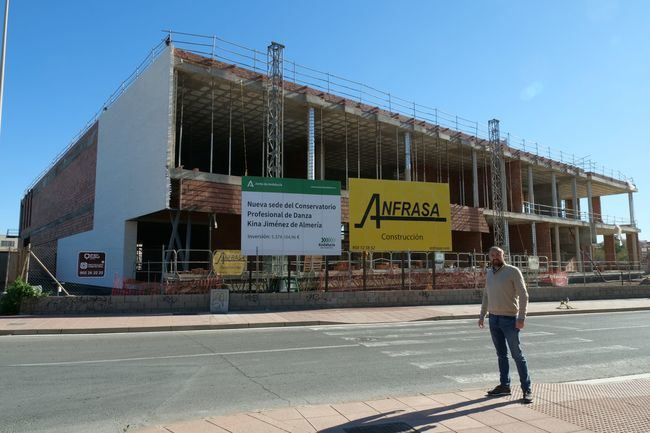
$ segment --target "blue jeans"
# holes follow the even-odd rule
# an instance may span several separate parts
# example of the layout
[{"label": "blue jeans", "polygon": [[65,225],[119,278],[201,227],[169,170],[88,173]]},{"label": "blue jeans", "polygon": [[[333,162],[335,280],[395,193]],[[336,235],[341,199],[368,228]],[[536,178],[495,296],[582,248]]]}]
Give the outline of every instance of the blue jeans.
[{"label": "blue jeans", "polygon": [[519,332],[521,331],[515,327],[516,321],[516,317],[512,316],[503,316],[489,314],[489,325],[492,338],[497,353],[500,376],[500,384],[504,386],[510,386],[509,362],[508,357],[508,346],[516,364],[521,384],[522,390],[526,391],[531,389],[531,380],[528,371],[527,362],[520,347]]}]

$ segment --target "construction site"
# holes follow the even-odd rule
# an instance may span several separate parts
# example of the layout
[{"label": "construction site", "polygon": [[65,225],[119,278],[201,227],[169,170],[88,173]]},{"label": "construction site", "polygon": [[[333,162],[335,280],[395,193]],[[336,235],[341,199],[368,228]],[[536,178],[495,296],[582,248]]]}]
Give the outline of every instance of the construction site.
[{"label": "construction site", "polygon": [[[634,218],[634,193],[638,190],[632,178],[571,154],[571,150],[556,150],[502,131],[500,120],[471,121],[328,72],[322,72],[284,58],[285,46],[274,42],[261,52],[212,36],[169,32],[74,140],[28,189],[21,203],[20,240],[40,260],[27,266],[33,279],[42,278],[42,284],[94,286],[111,289],[114,294],[162,292],[167,287],[205,289],[217,284],[241,291],[421,289],[482,287],[487,260],[486,251],[493,245],[502,246],[513,263],[522,268],[532,284],[565,285],[574,282],[633,279],[647,269],[640,258],[639,231]],[[293,256],[284,258],[283,266],[271,268],[263,257],[233,257],[240,265],[221,273],[214,257],[240,249],[242,175],[339,181],[341,185],[342,256]],[[351,178],[448,183],[452,212],[452,252],[349,252],[348,185]],[[80,271],[82,252],[101,252],[97,274]],[[626,194],[629,209],[603,210],[601,197]]]}]

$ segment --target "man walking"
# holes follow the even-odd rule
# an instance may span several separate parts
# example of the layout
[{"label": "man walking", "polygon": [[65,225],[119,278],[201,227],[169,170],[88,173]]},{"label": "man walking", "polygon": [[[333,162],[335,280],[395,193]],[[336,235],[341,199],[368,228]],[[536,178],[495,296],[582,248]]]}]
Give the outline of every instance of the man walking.
[{"label": "man walking", "polygon": [[520,270],[516,267],[505,263],[503,250],[498,247],[491,247],[489,251],[489,258],[491,266],[487,271],[486,282],[478,324],[479,328],[483,328],[485,316],[489,311],[489,327],[494,345],[497,353],[500,376],[500,384],[493,389],[487,392],[487,396],[502,396],[511,395],[508,353],[508,346],[516,364],[523,394],[523,401],[530,404],[533,400],[531,381],[528,371],[527,362],[520,347],[519,332],[524,328],[524,324],[528,302],[528,295],[525,283]]}]

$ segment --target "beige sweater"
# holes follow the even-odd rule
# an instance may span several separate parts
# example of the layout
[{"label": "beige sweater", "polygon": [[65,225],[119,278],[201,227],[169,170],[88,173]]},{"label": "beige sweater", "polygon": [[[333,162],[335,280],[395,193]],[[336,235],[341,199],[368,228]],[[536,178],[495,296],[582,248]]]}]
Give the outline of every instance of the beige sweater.
[{"label": "beige sweater", "polygon": [[494,315],[515,316],[521,320],[525,319],[529,297],[523,277],[520,270],[516,267],[511,265],[506,264],[495,272],[492,267],[488,268],[486,278],[486,288],[484,289],[480,316],[483,320],[487,312]]}]

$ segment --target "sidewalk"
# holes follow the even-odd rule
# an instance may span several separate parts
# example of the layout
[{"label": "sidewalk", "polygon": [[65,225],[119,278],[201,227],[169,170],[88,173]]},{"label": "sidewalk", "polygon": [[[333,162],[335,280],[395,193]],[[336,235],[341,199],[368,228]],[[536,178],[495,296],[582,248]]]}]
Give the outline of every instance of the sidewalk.
[{"label": "sidewalk", "polygon": [[[278,312],[237,312],[226,314],[112,316],[6,316],[0,317],[0,335],[53,334],[62,334],[169,331],[286,326],[302,326],[332,324],[388,323],[414,321],[457,319],[477,319],[480,305],[471,305],[451,305],[333,309],[306,310]],[[650,298],[635,298],[634,299],[575,301],[570,303],[573,309],[558,309],[558,302],[540,302],[530,303],[528,310],[530,316],[538,315],[650,310]]]},{"label": "sidewalk", "polygon": [[378,400],[314,406],[294,407],[206,418],[199,420],[143,428],[134,431],[138,433],[287,433],[412,433],[417,432],[500,433],[646,433],[650,431],[650,379],[634,379],[623,382],[559,384],[534,384],[535,400],[530,406],[519,403],[520,393],[504,398],[485,398],[485,390],[462,391],[451,393],[389,398]]}]

